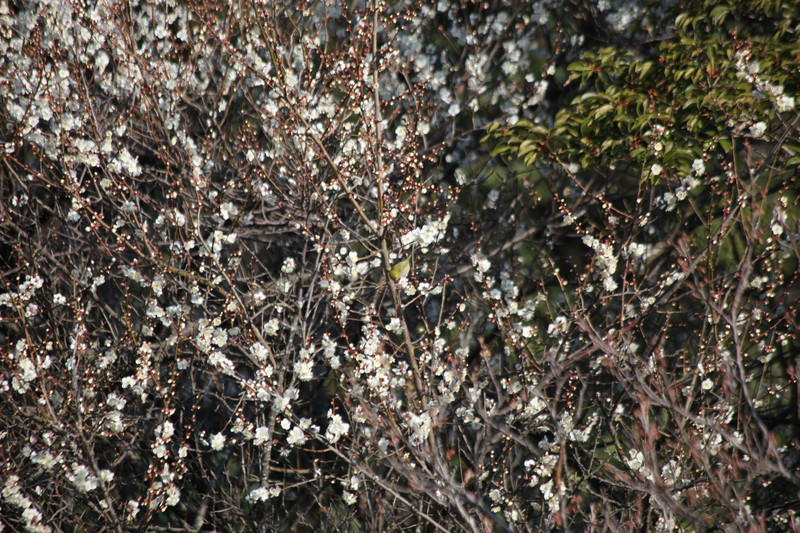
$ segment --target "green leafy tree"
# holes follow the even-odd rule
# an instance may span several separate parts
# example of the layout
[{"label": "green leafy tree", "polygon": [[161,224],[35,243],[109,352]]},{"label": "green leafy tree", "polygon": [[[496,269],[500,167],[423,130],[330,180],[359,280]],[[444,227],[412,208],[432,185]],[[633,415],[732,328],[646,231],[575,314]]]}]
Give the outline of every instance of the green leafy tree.
[{"label": "green leafy tree", "polygon": [[529,254],[542,259],[532,278],[550,289],[552,310],[564,316],[569,367],[585,417],[600,416],[599,432],[592,445],[568,452],[582,505],[617,506],[618,525],[640,523],[641,516],[659,508],[658,528],[742,524],[779,529],[792,520],[800,457],[795,443],[799,418],[795,372],[799,350],[795,312],[798,294],[798,113],[794,99],[800,80],[798,6],[784,2],[689,2],[677,15],[666,36],[633,47],[605,46],[588,50],[567,68],[570,100],[550,120],[520,121],[488,128],[494,155],[508,159],[507,169],[518,169],[520,183],[537,192],[553,210],[548,216],[545,247]]}]

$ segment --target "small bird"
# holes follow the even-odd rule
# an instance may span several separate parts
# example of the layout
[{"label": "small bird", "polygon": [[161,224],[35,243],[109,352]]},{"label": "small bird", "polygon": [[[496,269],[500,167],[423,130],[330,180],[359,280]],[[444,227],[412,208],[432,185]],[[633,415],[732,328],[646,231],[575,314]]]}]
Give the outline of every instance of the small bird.
[{"label": "small bird", "polygon": [[410,256],[394,266],[389,273],[392,280],[397,281],[401,280],[407,276],[410,270]]}]

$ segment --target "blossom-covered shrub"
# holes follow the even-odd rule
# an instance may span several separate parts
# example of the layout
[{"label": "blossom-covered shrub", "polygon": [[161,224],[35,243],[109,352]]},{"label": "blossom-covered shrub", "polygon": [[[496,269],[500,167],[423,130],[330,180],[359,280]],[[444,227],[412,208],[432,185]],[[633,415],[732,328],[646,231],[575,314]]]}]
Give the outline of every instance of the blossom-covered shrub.
[{"label": "blossom-covered shrub", "polygon": [[[796,42],[791,19],[769,5],[756,12],[723,3],[708,6],[708,16],[665,3],[487,2],[237,2],[152,1],[0,3],[0,135],[4,148],[0,178],[0,422],[1,519],[10,530],[429,530],[686,529],[717,523],[792,526],[797,484],[796,308]],[[720,67],[695,68],[700,53],[717,54]]]}]

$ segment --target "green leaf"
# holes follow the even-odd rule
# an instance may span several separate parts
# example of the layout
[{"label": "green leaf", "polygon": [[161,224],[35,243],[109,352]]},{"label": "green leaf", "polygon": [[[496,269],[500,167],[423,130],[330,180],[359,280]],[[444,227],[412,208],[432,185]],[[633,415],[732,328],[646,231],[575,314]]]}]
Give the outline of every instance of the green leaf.
[{"label": "green leaf", "polygon": [[711,10],[711,15],[712,19],[715,25],[720,25],[725,18],[730,14],[730,10],[729,6],[725,5],[720,5]]},{"label": "green leaf", "polygon": [[518,156],[522,157],[523,156],[534,150],[537,150],[540,144],[536,141],[528,139],[522,142],[519,147],[518,152]]},{"label": "green leaf", "polygon": [[606,104],[601,106],[595,111],[594,115],[594,119],[598,119],[598,120],[611,112],[615,109],[615,106],[611,104]]},{"label": "green leaf", "polygon": [[515,151],[517,149],[513,146],[505,145],[499,145],[492,150],[491,155],[493,157],[495,157]]},{"label": "green leaf", "polygon": [[592,117],[588,117],[580,124],[580,132],[582,137],[590,137],[593,132],[591,126],[594,122]]},{"label": "green leaf", "polygon": [[640,80],[644,79],[654,66],[654,61],[647,61],[640,65],[638,69],[639,79]]}]

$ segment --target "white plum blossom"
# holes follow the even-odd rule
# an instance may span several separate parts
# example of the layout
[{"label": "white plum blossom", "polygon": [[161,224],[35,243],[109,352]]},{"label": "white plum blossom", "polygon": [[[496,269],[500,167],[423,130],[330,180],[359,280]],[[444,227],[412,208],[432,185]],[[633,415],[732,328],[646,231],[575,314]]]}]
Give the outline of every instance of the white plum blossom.
[{"label": "white plum blossom", "polygon": [[217,368],[225,374],[232,375],[234,374],[234,365],[232,361],[220,351],[216,350],[209,355],[209,363]]},{"label": "white plum blossom", "polygon": [[260,343],[256,342],[249,348],[250,352],[253,357],[257,362],[262,363],[267,361],[269,356],[269,351],[267,347]]},{"label": "white plum blossom", "polygon": [[162,439],[167,440],[171,438],[174,433],[174,425],[167,419],[162,425],[156,428],[156,437]]},{"label": "white plum blossom", "polygon": [[262,486],[255,489],[250,492],[248,496],[248,500],[255,502],[268,500],[270,496],[269,490],[267,488]]},{"label": "white plum blossom", "polygon": [[403,413],[408,427],[412,432],[408,440],[414,445],[418,446],[423,443],[428,436],[430,432],[432,424],[432,420],[429,414],[426,412],[419,415],[412,413]]},{"label": "white plum blossom", "polygon": [[98,484],[97,477],[93,475],[85,465],[73,463],[71,468],[66,475],[69,480],[80,490],[84,492],[89,492],[97,488]]},{"label": "white plum blossom", "polygon": [[108,430],[113,433],[118,433],[124,430],[124,425],[122,419],[122,412],[115,410],[107,414],[105,418],[105,425]]},{"label": "white plum blossom", "polygon": [[295,425],[291,430],[287,436],[286,441],[290,445],[294,446],[303,444],[308,440],[301,428]]},{"label": "white plum blossom", "polygon": [[304,359],[295,363],[294,368],[295,373],[300,381],[310,381],[313,377],[313,361],[310,359]]},{"label": "white plum blossom", "polygon": [[231,202],[224,202],[220,207],[220,215],[224,220],[228,220],[238,215],[239,211],[237,207]]},{"label": "white plum blossom", "polygon": [[267,427],[261,426],[256,429],[253,441],[253,445],[260,446],[268,442],[270,438],[269,431]]},{"label": "white plum blossom", "polygon": [[783,94],[776,97],[776,104],[779,112],[786,112],[794,109],[795,105],[795,97],[789,97]]},{"label": "white plum blossom", "polygon": [[167,497],[165,501],[165,505],[169,507],[177,505],[179,503],[181,494],[179,489],[173,483],[167,487],[166,492]]},{"label": "white plum blossom", "polygon": [[386,326],[387,331],[399,335],[402,331],[402,324],[399,318],[393,317]]},{"label": "white plum blossom", "polygon": [[325,437],[332,443],[336,443],[342,436],[347,434],[350,428],[350,425],[344,422],[339,414],[329,411],[328,415],[329,417],[329,422]]},{"label": "white plum blossom", "polygon": [[607,243],[603,243],[594,237],[587,235],[583,238],[583,243],[590,247],[596,252],[595,263],[598,268],[603,279],[604,289],[609,292],[613,291],[617,288],[617,284],[613,277],[617,268],[617,258],[614,253],[612,245]]},{"label": "white plum blossom", "polygon": [[415,228],[401,237],[402,246],[408,246],[412,244],[417,244],[421,247],[423,251],[433,244],[439,241],[444,237],[450,217],[447,214],[443,219],[439,220],[430,221],[421,228]]},{"label": "white plum blossom", "polygon": [[568,325],[568,319],[564,316],[557,316],[554,320],[548,327],[547,332],[549,336],[554,337],[559,337],[564,335],[567,331]]},{"label": "white plum blossom", "polygon": [[220,432],[213,435],[210,440],[210,446],[212,450],[218,451],[222,450],[225,445],[226,440],[224,435]]},{"label": "white plum blossom", "polygon": [[126,509],[128,513],[129,519],[134,519],[138,513],[140,505],[138,501],[133,500],[129,500],[126,505]]},{"label": "white plum blossom", "polygon": [[761,138],[764,134],[766,130],[767,126],[764,121],[760,121],[750,126],[750,135],[755,138]]},{"label": "white plum blossom", "polygon": [[264,334],[268,336],[273,336],[277,334],[279,330],[279,323],[277,318],[273,318],[264,325],[263,330]]},{"label": "white plum blossom", "polygon": [[291,257],[287,257],[284,261],[281,270],[283,273],[290,274],[294,272],[296,267],[296,263],[295,259]]}]

